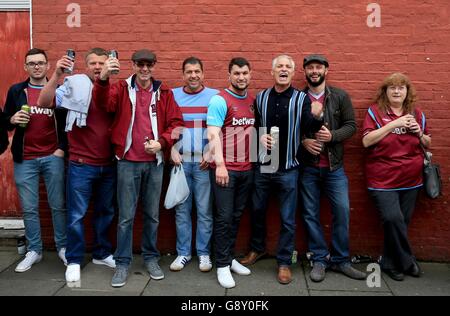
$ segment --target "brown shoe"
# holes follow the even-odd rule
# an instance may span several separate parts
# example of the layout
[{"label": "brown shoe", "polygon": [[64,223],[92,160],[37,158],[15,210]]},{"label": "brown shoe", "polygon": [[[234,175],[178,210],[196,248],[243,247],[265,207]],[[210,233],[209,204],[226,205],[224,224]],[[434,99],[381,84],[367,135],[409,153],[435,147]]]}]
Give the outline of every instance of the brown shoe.
[{"label": "brown shoe", "polygon": [[278,282],[282,284],[289,284],[292,280],[292,274],[290,268],[286,266],[280,266],[278,270]]},{"label": "brown shoe", "polygon": [[265,253],[258,253],[254,251],[250,251],[244,258],[240,260],[240,263],[243,265],[253,265],[256,261],[260,259],[267,254]]}]

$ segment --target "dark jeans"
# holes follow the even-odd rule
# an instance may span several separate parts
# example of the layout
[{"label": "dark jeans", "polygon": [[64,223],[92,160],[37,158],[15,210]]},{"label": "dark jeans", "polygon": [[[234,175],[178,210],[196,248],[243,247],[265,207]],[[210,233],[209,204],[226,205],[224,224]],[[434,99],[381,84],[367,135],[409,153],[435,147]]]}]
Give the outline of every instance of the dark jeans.
[{"label": "dark jeans", "polygon": [[67,184],[67,205],[68,213],[67,244],[66,257],[69,264],[72,263],[81,264],[83,260],[85,249],[84,228],[83,221],[88,209],[89,203],[94,190],[96,191],[94,206],[94,239],[93,258],[100,260],[104,259],[110,255],[112,247],[108,237],[109,229],[114,216],[114,192],[116,185],[116,170],[115,166],[105,166],[103,167],[71,162],[69,164]]},{"label": "dark jeans", "polygon": [[253,184],[254,174],[253,170],[239,172],[228,170],[230,180],[228,187],[217,186],[215,172],[217,171],[213,168],[210,172],[213,191],[215,199],[216,210],[214,216],[214,232],[216,259],[216,264],[218,268],[229,266],[234,258],[234,252],[235,244],[240,222],[241,216],[246,206],[250,196]]},{"label": "dark jeans", "polygon": [[384,249],[381,264],[382,269],[395,269],[401,272],[408,270],[416,259],[413,256],[410,244],[408,238],[408,234],[407,230],[413,214],[419,189],[409,189],[411,190],[393,191],[378,191],[370,190],[369,193],[373,199],[377,208],[380,213],[384,231]]},{"label": "dark jeans", "polygon": [[266,227],[266,216],[268,200],[271,190],[275,190],[278,194],[280,206],[281,226],[277,252],[277,261],[279,266],[290,266],[292,263],[292,255],[295,245],[295,238],[296,222],[295,218],[297,203],[297,191],[298,169],[273,173],[262,173],[259,166],[255,173],[255,186],[252,197],[252,202],[253,206],[251,214],[252,230],[251,249],[257,252],[263,252],[265,249]]},{"label": "dark jeans", "polygon": [[[349,205],[348,184],[348,180],[343,168],[332,171],[327,168],[305,167],[300,171],[299,184],[299,188],[303,215],[308,235],[308,248],[313,254],[312,260],[315,262],[320,262],[326,266],[331,262],[333,264],[340,264],[350,261],[349,254],[349,216],[350,210]],[[329,251],[320,220],[320,198],[322,190],[330,201],[332,214],[333,218],[332,223],[332,232],[331,251]]]}]

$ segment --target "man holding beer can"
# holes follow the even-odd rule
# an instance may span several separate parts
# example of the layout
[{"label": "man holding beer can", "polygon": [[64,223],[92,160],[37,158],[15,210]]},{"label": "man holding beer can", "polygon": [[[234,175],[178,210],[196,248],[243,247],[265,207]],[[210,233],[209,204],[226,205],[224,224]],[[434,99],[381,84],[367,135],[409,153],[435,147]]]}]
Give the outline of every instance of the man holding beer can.
[{"label": "man holding beer can", "polygon": [[[68,265],[65,276],[68,283],[80,282],[81,264],[84,260],[86,245],[84,231],[84,219],[87,214],[91,197],[95,197],[93,213],[94,239],[94,246],[92,254],[94,264],[115,268],[115,262],[112,255],[112,246],[109,240],[109,229],[115,213],[114,201],[116,185],[116,167],[114,162],[109,130],[114,118],[107,112],[96,98],[92,97],[94,82],[100,75],[103,66],[108,58],[108,52],[101,48],[93,48],[87,52],[85,56],[86,68],[84,74],[80,74],[69,76],[64,79],[64,84],[58,87],[59,82],[68,68],[73,69],[74,62],[73,58],[74,54],[70,51],[57,62],[55,72],[42,92],[38,101],[41,106],[70,107],[74,112],[78,106],[79,113],[87,110],[83,120],[77,121],[67,125],[69,145],[69,159],[67,189],[68,226],[67,237],[67,257]],[[56,104],[52,105],[55,98]]]},{"label": "man holding beer can", "polygon": [[291,84],[295,71],[295,62],[290,56],[280,55],[273,60],[271,73],[274,80],[274,87],[264,90],[257,95],[255,108],[256,126],[259,130],[260,138],[259,164],[255,172],[255,185],[252,198],[253,208],[251,215],[252,229],[251,252],[240,262],[245,265],[250,265],[263,256],[265,252],[266,224],[266,214],[269,195],[273,190],[277,191],[280,205],[281,228],[277,252],[278,274],[278,281],[282,284],[287,284],[292,281],[291,266],[295,243],[297,193],[298,169],[300,165],[300,156],[301,136],[308,131],[317,132],[322,124],[321,116],[323,111],[321,106],[312,106],[305,93],[294,89]]},{"label": "man holding beer can", "polygon": [[46,76],[50,66],[45,51],[33,47],[26,55],[24,68],[30,77],[25,81],[14,85],[9,89],[4,111],[4,118],[8,129],[15,132],[11,148],[14,162],[14,177],[23,213],[27,251],[25,258],[17,265],[15,272],[24,272],[30,269],[32,265],[41,261],[43,248],[39,215],[39,179],[41,175],[44,179],[48,195],[48,200],[52,213],[54,232],[54,238],[60,259],[66,264],[66,215],[64,187],[64,151],[67,146],[67,138],[64,132],[65,122],[65,110],[55,110],[38,106],[38,98],[47,81]]}]

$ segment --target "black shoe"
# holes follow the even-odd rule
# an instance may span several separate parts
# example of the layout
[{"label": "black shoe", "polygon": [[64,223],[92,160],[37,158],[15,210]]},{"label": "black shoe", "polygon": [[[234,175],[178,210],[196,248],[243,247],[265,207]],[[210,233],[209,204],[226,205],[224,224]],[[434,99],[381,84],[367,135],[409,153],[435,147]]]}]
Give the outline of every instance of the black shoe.
[{"label": "black shoe", "polygon": [[416,261],[413,261],[412,265],[411,266],[406,272],[407,274],[417,278],[421,276],[422,272],[420,267]]},{"label": "black shoe", "polygon": [[394,269],[384,269],[383,271],[392,279],[396,281],[403,281],[405,277],[404,274]]}]

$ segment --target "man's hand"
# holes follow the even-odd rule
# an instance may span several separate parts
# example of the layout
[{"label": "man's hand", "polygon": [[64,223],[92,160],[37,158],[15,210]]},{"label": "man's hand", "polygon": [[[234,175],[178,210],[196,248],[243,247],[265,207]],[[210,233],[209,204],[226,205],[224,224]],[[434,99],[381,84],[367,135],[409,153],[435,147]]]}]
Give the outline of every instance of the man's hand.
[{"label": "man's hand", "polygon": [[216,171],[216,182],[219,186],[226,187],[228,186],[229,182],[229,177],[228,172],[225,166],[225,165],[221,166],[217,166]]},{"label": "man's hand", "polygon": [[144,143],[145,148],[145,152],[149,154],[155,154],[162,150],[161,149],[162,147],[160,143],[154,140],[149,140]]},{"label": "man's hand", "polygon": [[52,154],[57,157],[64,158],[65,154],[63,150],[59,149],[58,149]]},{"label": "man's hand", "polygon": [[321,116],[323,112],[323,104],[317,101],[313,101],[311,105],[311,113],[316,119],[320,119]]},{"label": "man's hand", "polygon": [[182,163],[182,158],[180,154],[176,148],[174,147],[172,147],[171,152],[171,159],[174,165],[177,166],[181,165]]},{"label": "man's hand", "polygon": [[55,74],[59,77],[61,77],[64,73],[64,69],[67,69],[73,67],[74,63],[74,61],[68,56],[64,56],[59,60],[57,61],[56,65]]},{"label": "man's hand", "polygon": [[302,142],[303,145],[306,150],[313,155],[315,155],[315,156],[320,154],[322,149],[322,144],[318,141],[314,139],[304,139]]},{"label": "man's hand", "polygon": [[260,143],[268,150],[272,150],[272,148],[275,144],[275,140],[269,135],[271,134],[264,134],[266,135],[262,135],[260,139]]},{"label": "man's hand", "polygon": [[330,131],[327,127],[323,125],[321,128],[315,135],[316,140],[320,142],[325,143],[331,142],[332,138],[332,135]]},{"label": "man's hand", "polygon": [[110,57],[106,60],[101,72],[100,77],[101,80],[107,80],[111,75],[112,74],[120,71],[120,64],[118,59]]},{"label": "man's hand", "polygon": [[14,125],[24,124],[28,124],[28,121],[29,123],[31,117],[30,114],[24,111],[21,110],[17,112],[10,118],[10,123]]},{"label": "man's hand", "polygon": [[204,171],[208,169],[209,167],[209,162],[207,160],[203,159],[202,160],[200,163],[200,170]]}]

